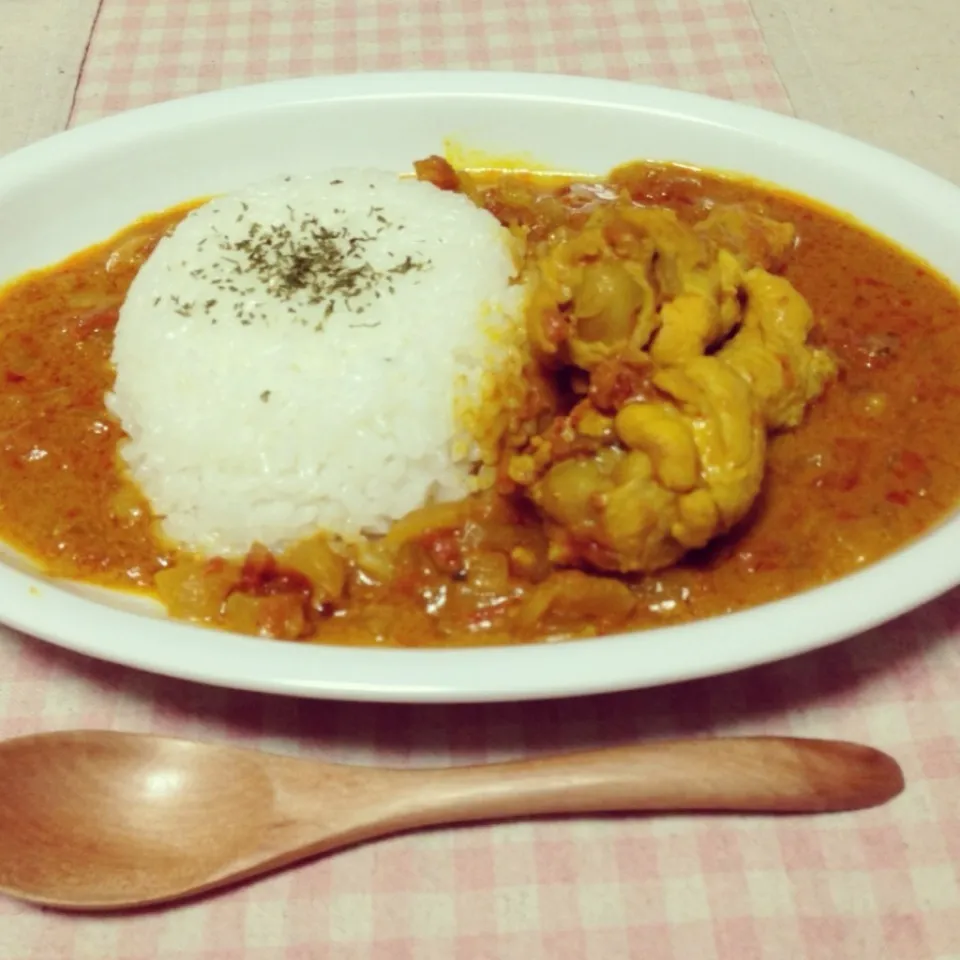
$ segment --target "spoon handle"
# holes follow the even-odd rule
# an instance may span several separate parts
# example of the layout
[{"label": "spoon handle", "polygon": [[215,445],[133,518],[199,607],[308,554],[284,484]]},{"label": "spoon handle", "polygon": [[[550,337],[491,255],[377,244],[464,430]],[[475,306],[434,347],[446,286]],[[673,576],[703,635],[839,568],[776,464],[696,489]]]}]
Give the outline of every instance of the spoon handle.
[{"label": "spoon handle", "polygon": [[409,799],[419,804],[419,824],[554,814],[625,811],[721,811],[807,813],[860,809],[883,803],[903,790],[903,774],[894,759],[872,748],[840,741],[760,737],[671,741],[569,754],[527,761],[417,772],[420,786]]}]

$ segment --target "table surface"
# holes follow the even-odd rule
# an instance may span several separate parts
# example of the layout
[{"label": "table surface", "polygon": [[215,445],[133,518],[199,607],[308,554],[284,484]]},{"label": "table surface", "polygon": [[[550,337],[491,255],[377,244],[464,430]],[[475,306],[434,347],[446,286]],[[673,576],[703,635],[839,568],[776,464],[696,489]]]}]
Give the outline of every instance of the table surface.
[{"label": "table surface", "polygon": [[[306,756],[413,766],[533,755],[548,750],[697,734],[779,733],[864,740],[889,751],[903,764],[909,789],[884,809],[826,818],[623,818],[510,824],[435,831],[354,849],[221,896],[161,912],[105,917],[71,917],[0,900],[0,957],[11,960],[175,958],[179,960],[354,960],[565,960],[641,958],[645,960],[794,960],[944,960],[960,954],[960,591],[832,649],[730,676],[653,690],[553,703],[422,708],[299,701],[203,688],[94,662],[0,628],[0,737],[67,727],[107,727],[227,740]],[[960,7],[937,0],[752,0],[352,0],[0,0],[0,151],[138,104],[239,83],[324,72],[431,67],[560,71],[643,80],[743,100],[804,117],[891,149],[960,183]]]}]

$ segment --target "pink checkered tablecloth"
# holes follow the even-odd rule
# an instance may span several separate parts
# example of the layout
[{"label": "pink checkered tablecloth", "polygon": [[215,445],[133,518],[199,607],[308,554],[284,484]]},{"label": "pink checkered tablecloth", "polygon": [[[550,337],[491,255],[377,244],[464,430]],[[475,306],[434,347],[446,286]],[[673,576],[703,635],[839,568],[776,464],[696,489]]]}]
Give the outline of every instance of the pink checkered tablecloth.
[{"label": "pink checkered tablecloth", "polygon": [[[100,664],[12,633],[0,632],[0,737],[66,727],[101,727],[202,737],[345,761],[416,765],[496,759],[667,735],[780,733],[864,740],[891,752],[906,769],[908,792],[883,809],[826,818],[643,817],[481,826],[400,837],[335,855],[215,898],[160,912],[107,918],[63,916],[0,899],[0,960],[628,960],[947,960],[960,958],[960,592],[893,623],[821,653],[731,676],[644,692],[544,704],[421,708],[308,702],[216,690]],[[748,3],[734,0],[103,0],[74,103],[73,123],[154,101],[235,84],[314,73],[421,68],[488,68],[571,72],[636,79],[744,100],[787,112],[790,108]]]}]

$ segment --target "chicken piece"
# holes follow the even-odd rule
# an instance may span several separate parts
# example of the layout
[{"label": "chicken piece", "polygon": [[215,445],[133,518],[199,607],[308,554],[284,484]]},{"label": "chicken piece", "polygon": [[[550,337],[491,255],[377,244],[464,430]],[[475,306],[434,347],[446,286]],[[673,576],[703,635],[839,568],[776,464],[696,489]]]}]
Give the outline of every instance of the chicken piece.
[{"label": "chicken piece", "polygon": [[651,268],[652,280],[658,292],[658,302],[675,297],[686,289],[689,275],[711,268],[715,248],[699,236],[670,209],[655,207],[645,207],[622,203],[605,209],[612,214],[604,228],[604,234],[617,256],[631,261],[642,258],[642,251],[651,245],[656,254]]},{"label": "chicken piece", "polygon": [[697,485],[699,464],[697,450],[692,430],[678,410],[668,404],[635,403],[624,406],[619,412],[614,422],[616,433],[627,448],[644,452],[650,459],[654,476],[666,489],[680,493],[689,492]]},{"label": "chicken piece", "polygon": [[768,431],[796,425],[836,370],[828,353],[806,345],[814,321],[809,306],[789,282],[756,265],[777,265],[793,245],[794,230],[745,207],[719,208],[694,227],[667,209],[638,206],[622,198],[593,210],[577,232],[563,227],[537,246],[527,319],[534,358],[548,368],[578,368],[572,381],[589,380],[586,389],[577,389],[574,408],[510,451],[505,474],[544,517],[551,564],[623,572],[650,572],[669,565],[727,531],[745,517],[761,491]]},{"label": "chicken piece", "polygon": [[700,354],[728,335],[741,320],[739,298],[745,270],[760,266],[770,269],[781,268],[795,241],[795,232],[792,224],[776,222],[745,204],[717,207],[692,229],[694,234],[709,241],[718,248],[713,270],[687,269],[678,279],[673,300],[664,304],[660,312],[660,330],[651,348],[651,356],[658,364],[675,365]]},{"label": "chicken piece", "polygon": [[700,234],[737,257],[744,269],[759,267],[775,273],[783,268],[796,242],[796,233],[792,224],[773,220],[751,205],[745,204],[729,204],[715,207],[694,229]]},{"label": "chicken piece", "polygon": [[717,357],[741,375],[750,385],[769,429],[792,428],[801,422],[807,405],[819,396],[836,374],[836,363],[827,351],[809,346],[806,341],[814,322],[812,311],[806,301],[786,279],[756,268],[747,272],[743,280],[747,303],[741,328],[718,353]]},{"label": "chicken piece", "polygon": [[537,358],[554,366],[572,364],[588,370],[631,345],[644,347],[656,325],[656,293],[651,285],[650,272],[656,249],[650,241],[632,250],[632,259],[621,259],[607,241],[603,229],[611,220],[610,208],[604,207],[589,217],[586,226],[579,230],[562,229],[555,232],[539,249],[532,268],[531,287],[533,291],[527,312],[528,335]]},{"label": "chicken piece", "polygon": [[[711,538],[728,530],[749,511],[762,482],[765,447],[763,423],[747,383],[736,372],[714,358],[698,357],[684,367],[660,372],[654,379],[663,397],[662,401],[627,403],[613,419],[613,435],[604,434],[590,447],[581,434],[578,443],[568,434],[577,426],[567,421],[557,435],[566,437],[567,444],[541,442],[533,456],[523,462],[526,473],[520,477],[529,497],[546,518],[553,563],[568,566],[585,565],[618,572],[652,571],[675,563],[687,550],[705,545]],[[579,422],[597,426],[593,419],[581,413]]]},{"label": "chicken piece", "polygon": [[655,481],[650,458],[641,453],[631,453],[616,447],[605,447],[594,456],[584,455],[559,461],[548,469],[543,477],[530,488],[530,497],[546,517],[551,561],[558,566],[585,565],[607,570],[655,569],[673,563],[683,551],[670,538],[671,504],[674,496]]},{"label": "chicken piece", "polygon": [[680,362],[702,353],[705,347],[726,335],[739,321],[738,286],[741,270],[737,259],[706,241],[668,209],[639,207],[620,201],[594,210],[580,229],[560,229],[538,248],[531,279],[532,295],[528,310],[528,332],[537,356],[554,365],[572,364],[588,371],[628,350],[645,349],[662,325],[668,328],[654,341],[653,356],[659,362]]},{"label": "chicken piece", "polygon": [[742,271],[735,257],[726,251],[720,249],[711,268],[690,271],[680,280],[680,291],[673,299],[662,306],[660,313],[660,328],[650,348],[650,356],[656,363],[666,366],[678,365],[700,355],[731,332],[741,320],[739,293]]},{"label": "chicken piece", "polygon": [[[706,490],[716,504],[718,515],[717,528],[711,536],[728,530],[746,514],[759,491],[763,476],[766,441],[763,419],[754,395],[742,377],[716,357],[698,357],[682,368],[664,370],[655,377],[656,386],[670,396],[690,422],[700,462],[700,489]],[[703,540],[690,546],[703,546],[707,541]]]}]

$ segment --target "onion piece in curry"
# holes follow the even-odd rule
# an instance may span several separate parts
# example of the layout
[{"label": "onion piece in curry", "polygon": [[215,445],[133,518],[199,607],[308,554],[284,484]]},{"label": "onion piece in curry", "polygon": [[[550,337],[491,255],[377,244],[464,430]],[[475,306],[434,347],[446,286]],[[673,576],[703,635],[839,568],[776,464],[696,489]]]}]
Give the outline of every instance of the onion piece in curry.
[{"label": "onion piece in curry", "polygon": [[[626,389],[626,399],[642,399],[655,390],[641,368],[632,381],[620,365],[604,379],[603,357],[590,352],[591,335],[569,336],[570,317],[540,315],[541,364],[532,370],[527,426],[507,442],[498,483],[464,502],[427,508],[398,522],[383,541],[356,550],[329,543],[321,534],[276,556],[257,547],[242,562],[186,556],[158,538],[148,504],[123,475],[116,450],[123,433],[103,404],[113,376],[109,361],[113,327],[131,279],[160,237],[192,209],[191,204],[139,221],[113,239],[9,284],[0,294],[0,437],[0,536],[52,575],[147,593],[162,600],[172,615],[248,634],[327,643],[438,646],[504,644],[661,626],[732,612],[815,587],[874,562],[936,524],[960,499],[960,456],[944,442],[960,425],[960,293],[928,266],[842,215],[778,188],[674,165],[629,164],[599,182],[494,172],[466,176],[434,157],[417,165],[418,175],[443,188],[465,191],[538,249],[560,230],[577,231],[596,210],[619,201],[713,231],[714,240],[793,285],[817,317],[810,343],[825,360],[797,414],[769,410],[762,485],[727,531],[703,545],[678,533],[645,542],[582,537],[550,512],[548,472],[528,454],[529,422],[554,415],[589,436],[590,422],[569,419],[587,401],[596,436],[616,429],[630,433],[601,398]],[[604,276],[598,288],[628,301],[632,293],[618,279]],[[634,325],[645,305],[638,300],[628,308]],[[573,355],[552,363],[544,356],[554,349]],[[724,350],[726,330],[704,352]],[[777,240],[776,224],[790,226]]]}]

